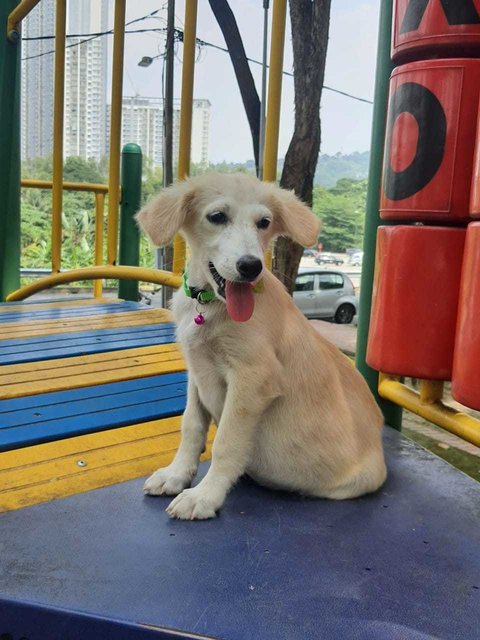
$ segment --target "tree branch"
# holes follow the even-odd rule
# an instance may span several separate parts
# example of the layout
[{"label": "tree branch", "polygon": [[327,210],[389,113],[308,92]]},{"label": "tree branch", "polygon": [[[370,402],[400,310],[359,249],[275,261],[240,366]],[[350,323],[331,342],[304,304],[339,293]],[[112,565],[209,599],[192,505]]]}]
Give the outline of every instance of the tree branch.
[{"label": "tree branch", "polygon": [[260,113],[260,102],[241,37],[234,15],[227,0],[209,0],[210,5],[223,34],[234,69],[251,132],[256,166],[258,175],[259,157]]},{"label": "tree branch", "polygon": [[[292,29],[292,37],[294,61],[295,109],[295,121],[294,132],[286,155],[280,183],[282,187],[294,190],[297,196],[307,204],[312,206],[313,184],[321,141],[320,106],[324,77],[328,38],[331,0],[289,0]],[[276,245],[274,271],[290,292],[292,291],[299,264],[303,251],[301,246],[286,238],[280,238]]]}]

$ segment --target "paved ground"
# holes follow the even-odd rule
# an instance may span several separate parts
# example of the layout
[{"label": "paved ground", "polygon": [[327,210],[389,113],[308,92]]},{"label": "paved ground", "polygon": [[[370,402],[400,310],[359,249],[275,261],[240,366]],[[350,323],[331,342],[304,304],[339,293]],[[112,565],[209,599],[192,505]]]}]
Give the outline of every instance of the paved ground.
[{"label": "paved ground", "polygon": [[347,325],[342,325],[320,320],[310,320],[311,323],[320,334],[338,346],[346,355],[354,356],[356,349],[356,341],[357,329],[353,324]]}]

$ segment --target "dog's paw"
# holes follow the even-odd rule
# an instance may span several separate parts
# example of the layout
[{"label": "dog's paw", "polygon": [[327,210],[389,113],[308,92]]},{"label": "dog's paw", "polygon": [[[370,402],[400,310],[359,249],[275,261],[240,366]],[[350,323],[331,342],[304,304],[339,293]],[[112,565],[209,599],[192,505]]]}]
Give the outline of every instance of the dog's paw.
[{"label": "dog's paw", "polygon": [[148,478],[144,485],[143,490],[146,495],[179,495],[186,487],[190,486],[191,480],[191,474],[176,472],[169,467],[159,469]]},{"label": "dog's paw", "polygon": [[185,520],[200,520],[212,518],[216,517],[216,511],[220,508],[221,504],[217,504],[202,491],[195,488],[185,490],[172,501],[166,510],[170,517]]}]

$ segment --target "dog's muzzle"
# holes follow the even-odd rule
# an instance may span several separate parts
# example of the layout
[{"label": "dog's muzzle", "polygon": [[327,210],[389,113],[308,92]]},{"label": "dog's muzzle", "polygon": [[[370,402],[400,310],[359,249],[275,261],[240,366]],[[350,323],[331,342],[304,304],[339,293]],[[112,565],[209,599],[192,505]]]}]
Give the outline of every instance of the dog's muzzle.
[{"label": "dog's muzzle", "polygon": [[236,264],[236,268],[242,279],[251,282],[256,279],[263,269],[263,265],[262,261],[258,258],[252,255],[244,255],[238,259]]}]

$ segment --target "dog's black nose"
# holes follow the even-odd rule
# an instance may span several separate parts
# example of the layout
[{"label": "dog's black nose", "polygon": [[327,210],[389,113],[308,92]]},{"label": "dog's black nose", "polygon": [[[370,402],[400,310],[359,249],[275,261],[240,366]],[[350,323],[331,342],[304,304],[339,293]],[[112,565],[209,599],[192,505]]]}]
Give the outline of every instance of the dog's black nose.
[{"label": "dog's black nose", "polygon": [[253,281],[261,272],[263,267],[262,261],[258,258],[254,256],[250,255],[245,255],[237,260],[236,266],[237,270],[241,276],[245,279],[249,281]]}]

